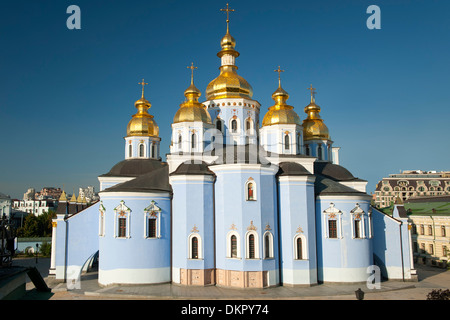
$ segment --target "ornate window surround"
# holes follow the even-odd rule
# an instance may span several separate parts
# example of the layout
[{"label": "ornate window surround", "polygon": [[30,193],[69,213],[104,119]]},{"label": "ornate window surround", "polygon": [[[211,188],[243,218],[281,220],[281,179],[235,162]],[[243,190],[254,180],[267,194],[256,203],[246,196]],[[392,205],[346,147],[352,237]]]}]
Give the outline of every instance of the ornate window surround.
[{"label": "ornate window surround", "polygon": [[[226,238],[227,248],[226,257],[230,259],[241,259],[240,244],[240,237],[237,231],[235,230],[231,230],[227,233]],[[236,257],[232,257],[231,252],[232,248],[231,247],[231,237],[234,235],[236,238],[236,242],[237,250]]]},{"label": "ornate window surround", "polygon": [[[193,233],[191,233],[188,237],[188,259],[195,260],[202,260],[203,258],[203,250],[202,239],[199,233],[195,232]],[[193,258],[192,255],[193,255],[192,240],[195,236],[196,237],[198,242],[198,253],[197,258]]]},{"label": "ornate window surround", "polygon": [[[155,201],[153,200],[152,200],[150,205],[144,209],[144,215],[145,219],[144,224],[144,234],[146,239],[157,239],[161,238],[161,215],[162,209],[157,206]],[[156,237],[149,237],[149,229],[148,231],[149,223],[149,219],[156,219]]]},{"label": "ornate window surround", "polygon": [[[130,223],[131,209],[126,206],[124,201],[122,200],[121,200],[119,205],[115,208],[114,209],[115,213],[114,224],[114,237],[123,239],[126,238],[126,239],[130,238]],[[126,220],[126,233],[125,237],[119,237],[119,229],[118,231],[119,225],[119,218],[123,218],[124,216]]]},{"label": "ornate window surround", "polygon": [[[342,211],[336,208],[335,207],[334,203],[330,203],[330,207],[323,211],[323,222],[324,238],[331,239],[341,239],[343,238],[342,225]],[[330,238],[329,235],[329,231],[328,222],[331,218],[332,219],[336,220],[337,236],[337,238]]]},{"label": "ornate window surround", "polygon": [[[364,210],[361,209],[359,203],[356,203],[356,207],[350,211],[352,224],[351,222],[352,234],[352,239],[364,239],[366,238],[365,225],[365,214]],[[359,223],[359,237],[356,237],[355,223]]]}]

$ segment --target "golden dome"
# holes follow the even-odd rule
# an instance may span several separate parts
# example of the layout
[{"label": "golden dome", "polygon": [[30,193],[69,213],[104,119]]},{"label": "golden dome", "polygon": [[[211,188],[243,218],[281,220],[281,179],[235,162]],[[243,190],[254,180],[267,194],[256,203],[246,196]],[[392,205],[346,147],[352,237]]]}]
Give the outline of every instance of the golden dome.
[{"label": "golden dome", "polygon": [[235,64],[235,59],[240,55],[235,49],[236,41],[231,35],[227,25],[227,30],[226,35],[222,38],[221,43],[222,50],[216,55],[223,60],[220,69],[220,75],[208,84],[206,91],[206,100],[228,98],[246,98],[251,99],[253,95],[253,90],[251,86],[244,78],[237,74],[238,67]]},{"label": "golden dome", "polygon": [[[185,102],[181,104],[179,109],[174,117],[173,123],[186,122],[193,122],[200,121],[204,123],[210,124],[212,123],[211,118],[209,113],[203,105],[198,100],[201,95],[201,91],[195,87],[193,80],[193,75],[192,73],[191,81],[191,85],[186,89],[184,93],[186,98]],[[195,67],[192,64],[192,67],[187,67],[192,69],[192,72]]]},{"label": "golden dome", "polygon": [[[307,114],[307,118],[303,121],[304,141],[319,139],[320,140],[329,140],[330,138],[329,131],[327,127],[323,122],[319,114],[321,109],[315,102],[314,93],[313,91],[311,93],[311,103],[307,106],[306,106],[304,110]],[[310,90],[312,90],[312,85]]]},{"label": "golden dome", "polygon": [[144,98],[144,92],[142,92],[142,97],[135,102],[135,107],[139,110],[136,114],[132,116],[132,118],[128,124],[127,129],[127,136],[150,136],[159,137],[159,128],[155,121],[153,116],[148,113],[148,110],[151,106],[150,102]]},{"label": "golden dome", "polygon": [[272,99],[275,100],[275,105],[270,107],[263,119],[262,126],[268,126],[278,124],[294,124],[301,125],[301,120],[297,113],[293,110],[293,106],[287,105],[286,102],[290,95],[281,87],[281,83],[279,79],[279,86],[276,91],[272,95]]}]

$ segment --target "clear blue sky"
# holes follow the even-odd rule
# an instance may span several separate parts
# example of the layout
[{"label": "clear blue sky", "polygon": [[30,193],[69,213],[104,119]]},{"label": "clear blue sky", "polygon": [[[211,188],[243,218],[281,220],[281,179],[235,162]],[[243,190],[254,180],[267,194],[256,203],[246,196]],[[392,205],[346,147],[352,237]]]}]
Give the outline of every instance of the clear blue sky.
[{"label": "clear blue sky", "polygon": [[[191,77],[187,67],[192,61],[198,66],[194,80],[205,98],[206,85],[218,75],[220,41],[226,30],[225,14],[219,11],[226,6],[226,1],[180,1],[28,0],[24,1],[2,0],[0,4],[0,137],[1,155],[0,192],[20,199],[29,186],[39,190],[44,186],[64,187],[69,193],[81,186],[93,185],[99,190],[97,176],[107,172],[116,163],[124,159],[124,139],[127,123],[135,112],[134,103],[141,96],[139,82],[143,78],[151,84],[146,88],[146,97],[152,104],[151,110],[160,128],[163,158],[169,151],[171,124]],[[316,102],[322,107],[321,115],[329,128],[334,145],[341,147],[340,162],[357,177],[368,180],[367,190],[372,193],[379,179],[403,169],[450,170],[449,126],[450,88],[450,1],[357,0],[353,1],[284,1],[247,0],[230,2],[230,7],[237,11],[231,15],[230,30],[237,42],[239,73],[253,86],[255,99],[262,104],[261,119],[273,102],[271,95],[277,87],[277,74],[273,71],[279,64],[286,72],[282,73],[283,88],[290,93],[289,103],[294,106],[301,119],[305,118],[304,107],[309,103],[309,93],[306,89],[312,83],[317,90]],[[73,3],[81,8],[81,30],[68,30],[66,8]],[[381,8],[381,30],[368,30],[366,8],[373,3]]]}]

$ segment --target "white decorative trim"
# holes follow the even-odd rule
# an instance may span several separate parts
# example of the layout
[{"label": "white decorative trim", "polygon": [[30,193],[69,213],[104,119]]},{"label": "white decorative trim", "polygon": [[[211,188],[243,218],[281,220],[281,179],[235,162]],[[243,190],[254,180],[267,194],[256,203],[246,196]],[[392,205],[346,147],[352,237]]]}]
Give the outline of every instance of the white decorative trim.
[{"label": "white decorative trim", "polygon": [[[351,222],[352,235],[352,239],[362,239],[366,238],[365,229],[365,217],[364,219],[365,214],[364,210],[361,209],[359,203],[356,203],[356,207],[350,211],[352,224]],[[360,237],[356,237],[355,223],[359,224],[360,233]]]},{"label": "white decorative trim", "polygon": [[154,200],[152,200],[150,205],[146,208],[144,210],[145,215],[144,216],[145,221],[144,222],[144,234],[146,239],[156,239],[153,237],[149,237],[148,228],[149,219],[155,219],[157,220],[156,225],[156,238],[161,238],[161,208],[159,208]]},{"label": "white decorative trim", "polygon": [[[131,209],[126,206],[125,207],[125,202],[122,200],[119,205],[115,208],[114,209],[115,213],[114,222],[114,237],[117,238],[130,238],[130,223]],[[119,237],[118,223],[119,215],[125,216],[126,222],[126,236],[124,237]]]},{"label": "white decorative trim", "polygon": [[[306,237],[302,234],[298,233],[296,233],[293,240],[294,242],[293,248],[294,250],[293,254],[294,260],[308,260],[309,255],[308,254],[307,245],[307,241]],[[302,251],[302,258],[298,257],[297,239],[299,238],[301,239]]]},{"label": "white decorative trim", "polygon": [[104,206],[102,201],[100,202],[99,211],[99,236],[104,237],[105,235],[106,217],[106,210]]},{"label": "white decorative trim", "polygon": [[[240,238],[239,233],[235,230],[231,230],[227,233],[226,238],[226,248],[227,246],[226,257],[228,258],[239,259],[241,258],[240,245]],[[234,236],[232,235],[236,236],[236,242],[237,248],[236,253],[236,257],[232,257],[231,254],[231,236]]]},{"label": "white decorative trim", "polygon": [[336,239],[334,238],[330,238],[329,235],[329,226],[328,221],[331,219],[336,219],[337,239],[341,239],[343,238],[342,225],[342,213],[339,209],[335,208],[335,207],[334,203],[330,203],[330,207],[323,211],[323,223],[324,237],[328,239]]},{"label": "white decorative trim", "polygon": [[[203,250],[202,239],[199,233],[191,233],[188,237],[188,259],[199,260],[203,259]],[[193,258],[192,255],[192,238],[195,238],[193,237],[197,237],[198,245],[198,256],[197,258]]]},{"label": "white decorative trim", "polygon": [[[246,201],[257,201],[257,185],[253,178],[250,177],[246,182],[244,186],[244,190],[245,198]],[[252,190],[253,192],[252,199],[249,198],[249,192],[248,188],[251,183],[252,185]]]},{"label": "white decorative trim", "polygon": [[[263,253],[264,259],[272,259],[274,258],[273,245],[273,235],[270,231],[266,231],[263,236]],[[269,240],[269,245],[268,249],[269,251],[269,255],[267,258],[266,255],[267,246],[266,248],[266,242],[265,240],[267,236]]]},{"label": "white decorative trim", "polygon": [[[260,258],[259,253],[259,242],[258,233],[255,231],[257,230],[251,230],[247,231],[245,236],[246,242],[246,259],[258,259]],[[254,237],[254,251],[255,255],[254,258],[250,258],[250,243],[249,239],[250,235],[253,235]]]}]

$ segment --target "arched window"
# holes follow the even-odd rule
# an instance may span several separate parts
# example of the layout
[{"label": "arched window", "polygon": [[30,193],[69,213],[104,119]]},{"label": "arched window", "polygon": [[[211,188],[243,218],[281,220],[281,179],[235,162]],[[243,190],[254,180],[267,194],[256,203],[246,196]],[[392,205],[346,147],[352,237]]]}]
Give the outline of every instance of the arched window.
[{"label": "arched window", "polygon": [[151,153],[152,153],[151,157],[154,158],[158,157],[157,156],[156,151],[156,145],[154,144],[152,144],[151,149]]},{"label": "arched window", "polygon": [[256,182],[252,179],[254,178],[250,177],[245,184],[245,196],[247,201],[256,201],[257,199],[257,187]]},{"label": "arched window", "polygon": [[140,144],[139,147],[139,157],[144,157],[144,151],[145,153],[144,147],[145,149],[144,144]]},{"label": "arched window", "polygon": [[353,231],[353,238],[356,239],[366,238],[365,227],[365,223],[364,219],[365,213],[360,206],[358,202],[355,208],[354,209],[350,211],[353,222],[353,227],[352,225]]},{"label": "arched window", "polygon": [[191,240],[191,259],[198,259],[198,238],[194,236]]},{"label": "arched window", "polygon": [[284,138],[284,148],[285,150],[289,150],[290,146],[289,136],[287,133]]},{"label": "arched window", "polygon": [[222,132],[222,121],[221,119],[217,119],[216,122],[216,129]]},{"label": "arched window", "polygon": [[303,258],[302,245],[302,240],[299,236],[296,241],[296,247],[297,245],[296,252],[296,259],[300,259],[299,260]]},{"label": "arched window", "polygon": [[249,248],[248,258],[250,259],[254,259],[255,257],[255,239],[253,234],[252,234],[248,236]]},{"label": "arched window", "polygon": [[178,144],[181,149],[182,143],[182,136],[180,133],[178,136]]},{"label": "arched window", "polygon": [[130,157],[131,159],[132,155],[132,145],[130,144],[128,148],[128,157]]},{"label": "arched window", "polygon": [[264,258],[267,259],[273,258],[273,236],[269,231],[265,231],[267,232],[264,235]]},{"label": "arched window", "polygon": [[319,160],[323,160],[323,154],[322,145],[318,145],[318,149],[317,150],[318,154],[318,158]]},{"label": "arched window", "polygon": [[237,120],[235,119],[234,118],[231,122],[231,130],[234,134],[235,133],[237,132]]},{"label": "arched window", "polygon": [[310,155],[310,150],[309,145],[305,145],[305,153],[306,155]]},{"label": "arched window", "polygon": [[294,238],[294,259],[299,260],[304,260],[308,259],[307,249],[306,242],[306,237],[302,234],[296,234]]},{"label": "arched window", "polygon": [[145,224],[144,228],[145,233],[145,237],[151,239],[157,239],[161,237],[160,227],[161,219],[161,208],[159,208],[154,200],[152,200],[150,205],[144,209],[145,219]]},{"label": "arched window", "polygon": [[194,149],[196,148],[196,135],[194,132],[191,137],[191,148]]},{"label": "arched window", "polygon": [[234,235],[232,235],[230,239],[231,255],[232,258],[237,258],[237,237]]}]

